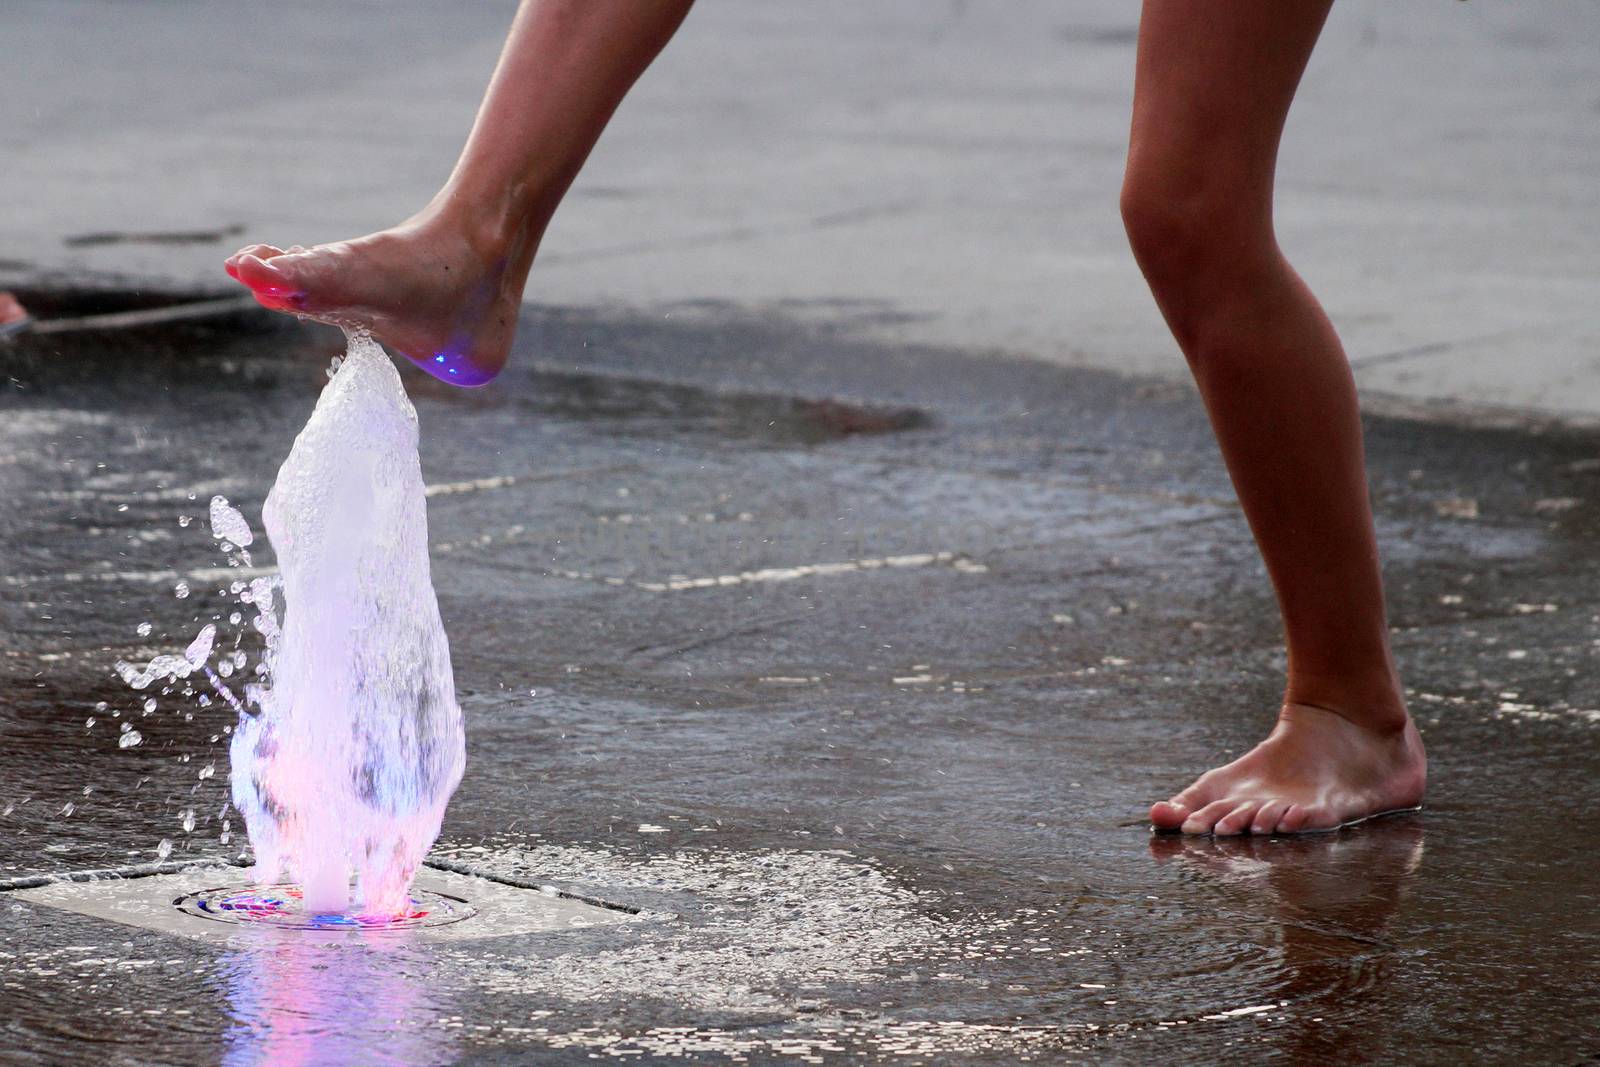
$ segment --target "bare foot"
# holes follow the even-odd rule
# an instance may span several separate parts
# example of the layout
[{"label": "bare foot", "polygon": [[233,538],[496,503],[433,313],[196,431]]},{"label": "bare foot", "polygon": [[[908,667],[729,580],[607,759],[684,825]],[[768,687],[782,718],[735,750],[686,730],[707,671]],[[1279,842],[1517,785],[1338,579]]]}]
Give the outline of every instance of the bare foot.
[{"label": "bare foot", "polygon": [[1176,797],[1152,806],[1149,817],[1157,830],[1180,830],[1186,834],[1295,833],[1325,831],[1381,813],[1415,808],[1421,804],[1426,780],[1426,760],[1421,739],[1409,716],[1401,729],[1378,732],[1358,725],[1332,711],[1310,705],[1287,703],[1269,737],[1239,759],[1204,774]]},{"label": "bare foot", "polygon": [[470,241],[460,229],[439,216],[422,216],[396,227],[355,239],[308,248],[251,245],[226,260],[227,273],[248,287],[262,306],[337,325],[369,329],[375,338],[444,382],[462,386],[483,386],[503,368],[515,331],[518,310],[532,255],[508,255]]}]

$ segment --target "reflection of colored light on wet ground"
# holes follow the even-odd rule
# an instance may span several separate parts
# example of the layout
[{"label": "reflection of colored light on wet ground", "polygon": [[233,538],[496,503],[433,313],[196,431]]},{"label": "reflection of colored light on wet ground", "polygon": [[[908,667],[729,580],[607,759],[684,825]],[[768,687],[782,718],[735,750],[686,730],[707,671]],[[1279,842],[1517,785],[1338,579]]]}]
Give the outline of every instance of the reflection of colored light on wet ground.
[{"label": "reflection of colored light on wet ground", "polygon": [[198,905],[202,910],[230,912],[247,921],[300,920],[311,928],[374,928],[420,921],[432,914],[413,898],[407,910],[400,915],[348,915],[341,913],[320,913],[307,916],[297,907],[303,895],[299,889],[289,889],[281,895],[260,894],[248,891],[232,894],[218,901],[201,900]]}]

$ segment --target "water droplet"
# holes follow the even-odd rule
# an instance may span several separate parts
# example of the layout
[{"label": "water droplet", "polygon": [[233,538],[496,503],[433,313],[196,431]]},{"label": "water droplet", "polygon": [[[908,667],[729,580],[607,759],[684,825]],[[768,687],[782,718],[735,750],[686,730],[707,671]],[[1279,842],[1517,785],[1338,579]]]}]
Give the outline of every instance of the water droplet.
[{"label": "water droplet", "polygon": [[205,780],[213,777],[215,773],[215,763],[207,763],[198,773],[197,777],[201,780]]},{"label": "water droplet", "polygon": [[218,673],[223,677],[230,677],[234,672],[234,667],[231,660],[226,659],[219,661],[217,667]]},{"label": "water droplet", "polygon": [[172,843],[169,839],[163,838],[160,841],[156,849],[158,859],[164,860],[172,853]]},{"label": "water droplet", "polygon": [[[242,613],[235,611],[230,614],[228,618],[229,623],[236,626],[240,624],[242,620]],[[236,594],[239,590],[235,590]]]},{"label": "water droplet", "polygon": [[184,599],[188,597],[190,593],[189,584],[185,581],[179,581],[174,588],[174,596],[180,599]]},{"label": "water droplet", "polygon": [[67,802],[62,808],[59,814],[62,816],[71,816],[75,810],[75,804],[71,802]]},{"label": "water droplet", "polygon": [[147,699],[143,705],[143,710],[146,715],[154,713],[158,707],[156,699],[152,697]]},{"label": "water droplet", "polygon": [[193,809],[187,809],[183,812],[181,824],[184,832],[189,833],[194,830],[196,823],[196,816]]},{"label": "water droplet", "polygon": [[96,721],[92,716],[85,721],[85,728],[88,729],[92,728],[95,724]]},{"label": "water droplet", "polygon": [[187,527],[193,519],[187,515],[179,515],[178,522],[181,527]]},{"label": "water droplet", "polygon": [[196,636],[186,649],[184,653],[184,658],[192,668],[200,668],[211,655],[216,633],[216,628],[214,624],[207,623]]},{"label": "water droplet", "polygon": [[136,633],[142,637],[149,636],[153,628],[151,623],[147,621],[139,624],[136,628]]},{"label": "water droplet", "polygon": [[222,546],[224,552],[233,552],[235,545],[244,549],[253,543],[253,534],[247,522],[237,508],[231,506],[225,497],[218,495],[211,499],[209,517],[213,536],[224,542]]},{"label": "water droplet", "polygon": [[[118,743],[120,748],[130,748],[139,745],[143,739],[139,731],[129,728],[120,737]],[[125,723],[122,725],[127,728],[129,724]]]}]

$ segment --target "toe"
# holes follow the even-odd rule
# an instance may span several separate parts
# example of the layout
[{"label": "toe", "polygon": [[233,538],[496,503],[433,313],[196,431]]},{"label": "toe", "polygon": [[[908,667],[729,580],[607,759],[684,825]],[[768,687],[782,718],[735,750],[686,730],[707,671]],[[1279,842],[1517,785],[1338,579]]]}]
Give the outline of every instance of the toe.
[{"label": "toe", "polygon": [[1294,804],[1289,806],[1280,818],[1276,829],[1277,833],[1298,833],[1304,828],[1310,811],[1305,806]]},{"label": "toe", "polygon": [[1203,779],[1194,783],[1166,801],[1154,804],[1150,811],[1150,818],[1156,829],[1173,830],[1180,828],[1187,819],[1210,800],[1209,791],[1203,788]]},{"label": "toe", "polygon": [[1157,829],[1166,830],[1174,830],[1179,828],[1191,813],[1189,808],[1174,801],[1167,801],[1154,803],[1150,810],[1150,820]]},{"label": "toe", "polygon": [[1253,801],[1241,802],[1216,823],[1213,832],[1219,836],[1229,836],[1242,833],[1251,825],[1251,821],[1259,807],[1259,802]]},{"label": "toe", "polygon": [[247,253],[238,260],[232,273],[241,282],[252,289],[258,301],[269,307],[286,308],[298,306],[304,294],[294,280],[274,263]]},{"label": "toe", "polygon": [[1257,811],[1252,821],[1251,833],[1261,835],[1275,833],[1284,814],[1291,806],[1289,802],[1282,800],[1273,800],[1262,805]]},{"label": "toe", "polygon": [[1182,823],[1181,830],[1187,834],[1207,834],[1213,832],[1218,821],[1238,807],[1239,801],[1234,799],[1215,801],[1194,812]]},{"label": "toe", "polygon": [[251,255],[264,260],[273,258],[284,254],[284,250],[272,245],[259,243],[244,246],[230,256],[228,262],[233,263],[247,255]]}]

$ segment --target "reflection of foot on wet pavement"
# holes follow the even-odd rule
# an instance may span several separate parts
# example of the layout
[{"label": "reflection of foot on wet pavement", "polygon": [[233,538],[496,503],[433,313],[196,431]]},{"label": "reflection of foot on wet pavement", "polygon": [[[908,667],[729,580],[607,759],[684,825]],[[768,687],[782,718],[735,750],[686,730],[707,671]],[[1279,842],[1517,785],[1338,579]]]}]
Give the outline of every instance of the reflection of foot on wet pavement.
[{"label": "reflection of foot on wet pavement", "polygon": [[1285,1063],[1347,1063],[1392,1062],[1396,1056],[1387,1022],[1399,1016],[1416,989],[1392,980],[1398,962],[1408,953],[1392,942],[1389,929],[1422,863],[1425,830],[1419,818],[1407,816],[1370,824],[1337,836],[1217,838],[1153,834],[1149,847],[1158,864],[1177,867],[1186,899],[1216,920],[1224,967],[1215,988],[1223,1005],[1243,966],[1267,971],[1253,975],[1254,991],[1271,990],[1272,1001],[1284,1009],[1264,1039]]},{"label": "reflection of foot on wet pavement", "polygon": [[368,329],[375,338],[441,380],[460,386],[485,385],[504,366],[516,327],[518,308],[533,254],[526,241],[492,242],[472,239],[469,227],[440,213],[427,213],[399,226],[356,239],[304,248],[251,244],[226,260],[227,273],[248,287],[262,306],[342,326]]},{"label": "reflection of foot on wet pavement", "polygon": [[1241,758],[1206,773],[1170,800],[1153,805],[1149,817],[1157,830],[1180,830],[1186,834],[1288,834],[1329,830],[1387,812],[1412,809],[1421,804],[1426,782],[1426,761],[1420,736],[1408,716],[1400,730],[1379,733],[1324,708],[1286,703],[1270,736]]},{"label": "reflection of foot on wet pavement", "polygon": [[1280,920],[1290,922],[1316,921],[1323,928],[1370,938],[1379,935],[1402,899],[1421,862],[1424,848],[1424,830],[1421,820],[1410,815],[1372,824],[1335,837],[1311,838],[1251,837],[1224,839],[1167,835],[1151,836],[1150,851],[1159,864],[1179,862],[1222,887],[1240,890],[1270,904]]}]

